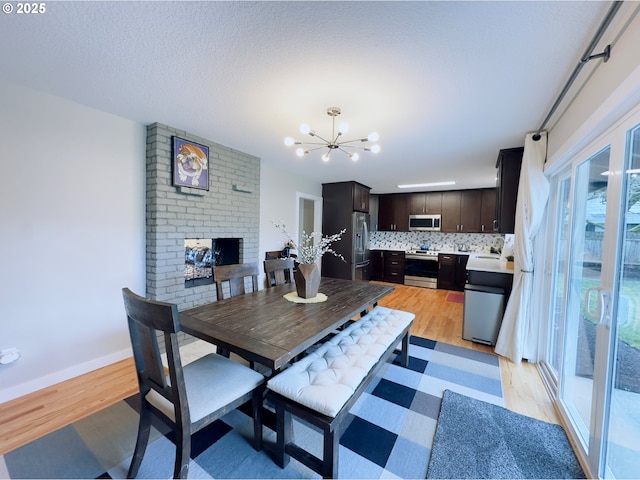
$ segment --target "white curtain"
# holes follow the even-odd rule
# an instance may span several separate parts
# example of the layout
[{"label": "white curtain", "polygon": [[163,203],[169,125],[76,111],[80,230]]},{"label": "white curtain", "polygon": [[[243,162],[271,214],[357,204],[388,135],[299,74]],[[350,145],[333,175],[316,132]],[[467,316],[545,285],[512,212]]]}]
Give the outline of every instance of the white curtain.
[{"label": "white curtain", "polygon": [[543,172],[547,146],[547,133],[541,131],[539,140],[533,140],[534,134],[526,135],[519,183],[516,210],[514,252],[514,275],[512,292],[505,312],[495,348],[496,353],[507,357],[515,363],[520,363],[523,358],[534,362],[538,362],[538,341],[540,318],[535,318],[533,312],[532,297],[534,262],[533,240],[545,215],[549,189],[549,183]]}]

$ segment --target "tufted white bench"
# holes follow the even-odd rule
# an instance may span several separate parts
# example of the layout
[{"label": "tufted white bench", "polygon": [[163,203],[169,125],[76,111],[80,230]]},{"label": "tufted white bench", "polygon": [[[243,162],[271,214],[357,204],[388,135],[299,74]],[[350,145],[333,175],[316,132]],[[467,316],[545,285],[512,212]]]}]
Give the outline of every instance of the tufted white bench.
[{"label": "tufted white bench", "polygon": [[[413,313],[378,306],[340,332],[312,353],[293,364],[287,369],[270,379],[267,384],[267,401],[275,407],[277,440],[276,463],[284,469],[292,456],[326,478],[336,478],[338,471],[338,450],[340,437],[346,427],[347,412],[394,351],[398,343],[402,342],[400,362],[406,368],[408,361],[409,329],[415,317]],[[292,414],[320,428],[323,432],[323,460],[318,458],[294,443],[292,427]]]}]

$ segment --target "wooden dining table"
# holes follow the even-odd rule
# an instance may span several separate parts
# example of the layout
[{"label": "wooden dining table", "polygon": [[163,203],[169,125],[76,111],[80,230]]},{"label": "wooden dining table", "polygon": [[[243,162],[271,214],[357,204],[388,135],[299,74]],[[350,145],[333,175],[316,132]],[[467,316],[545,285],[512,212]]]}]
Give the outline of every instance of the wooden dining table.
[{"label": "wooden dining table", "polygon": [[186,333],[237,354],[249,361],[263,365],[275,373],[297,356],[335,330],[367,310],[394,290],[393,286],[322,277],[319,291],[327,296],[326,301],[318,303],[295,303],[283,298],[285,294],[295,291],[295,284],[285,284],[206,304],[180,312],[181,329]]}]

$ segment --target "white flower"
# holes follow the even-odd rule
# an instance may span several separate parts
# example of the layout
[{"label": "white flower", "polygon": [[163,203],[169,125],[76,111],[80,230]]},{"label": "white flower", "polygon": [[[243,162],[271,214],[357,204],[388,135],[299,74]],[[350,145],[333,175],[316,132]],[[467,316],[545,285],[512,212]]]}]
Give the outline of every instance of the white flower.
[{"label": "white flower", "polygon": [[[302,237],[302,245],[298,246],[286,229],[285,225],[281,223],[272,222],[275,227],[281,230],[288,238],[287,245],[291,243],[298,252],[297,261],[302,264],[309,264],[316,263],[326,253],[330,253],[344,261],[343,257],[340,253],[336,252],[331,248],[331,244],[341,239],[341,235],[346,233],[346,228],[335,234],[324,236],[319,232],[314,232],[307,234],[303,230]],[[318,241],[314,241],[317,237]]]}]

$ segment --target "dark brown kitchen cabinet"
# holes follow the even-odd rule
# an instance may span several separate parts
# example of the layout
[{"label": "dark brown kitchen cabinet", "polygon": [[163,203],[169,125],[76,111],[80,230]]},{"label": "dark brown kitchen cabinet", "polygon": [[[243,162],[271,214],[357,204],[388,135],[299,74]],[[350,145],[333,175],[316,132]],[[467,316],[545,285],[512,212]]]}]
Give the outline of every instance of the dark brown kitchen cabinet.
[{"label": "dark brown kitchen cabinet", "polygon": [[461,197],[459,191],[445,191],[442,195],[442,208],[441,231],[447,233],[458,233],[460,220],[460,207]]},{"label": "dark brown kitchen cabinet", "polygon": [[496,189],[492,188],[490,189],[483,189],[481,195],[481,212],[480,217],[481,233],[492,233],[494,230],[496,216]]},{"label": "dark brown kitchen cabinet", "polygon": [[370,188],[364,185],[354,181],[347,182],[325,183],[323,186],[322,193],[325,204],[330,203],[338,208],[343,208],[350,213],[353,211],[368,213],[369,211]]},{"label": "dark brown kitchen cabinet", "polygon": [[408,194],[408,214],[442,214],[442,192],[418,192],[414,193]]},{"label": "dark brown kitchen cabinet", "polygon": [[497,170],[496,195],[496,231],[500,233],[514,233],[516,204],[522,159],[524,148],[520,147],[500,150],[496,165]]},{"label": "dark brown kitchen cabinet", "polygon": [[466,283],[466,267],[468,259],[468,255],[447,254],[438,254],[438,267],[439,265],[437,284],[437,289],[443,289],[459,291],[464,291],[464,287]]},{"label": "dark brown kitchen cabinet", "polygon": [[405,251],[392,251],[388,250],[384,252],[384,271],[383,278],[385,282],[404,284],[405,255]]},{"label": "dark brown kitchen cabinet", "polygon": [[461,195],[460,222],[459,232],[468,233],[476,233],[481,232],[481,202],[482,194],[481,190],[462,190]]},{"label": "dark brown kitchen cabinet", "polygon": [[440,289],[454,290],[456,282],[456,254],[441,254],[438,255],[438,269],[437,288]]},{"label": "dark brown kitchen cabinet", "polygon": [[378,211],[378,229],[381,231],[408,231],[408,224],[407,201],[406,194],[385,194],[379,196]]},{"label": "dark brown kitchen cabinet", "polygon": [[380,281],[384,281],[384,251],[380,250],[370,250],[370,270],[371,280]]},{"label": "dark brown kitchen cabinet", "polygon": [[477,233],[481,231],[480,216],[481,190],[460,190],[458,191],[445,191],[442,195],[442,211],[441,230],[446,233]]},{"label": "dark brown kitchen cabinet", "polygon": [[467,278],[467,273],[466,268],[469,257],[468,255],[456,255],[455,279],[454,286],[454,290],[460,291],[464,291],[465,286]]},{"label": "dark brown kitchen cabinet", "polygon": [[354,182],[353,199],[353,210],[362,212],[369,213],[370,187]]}]

